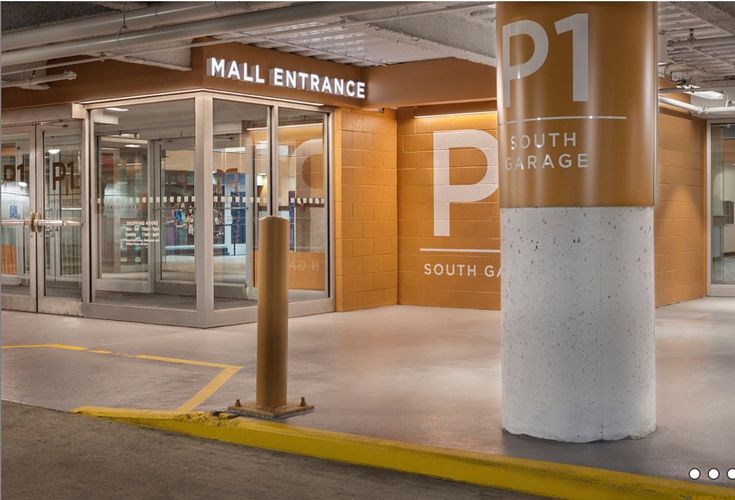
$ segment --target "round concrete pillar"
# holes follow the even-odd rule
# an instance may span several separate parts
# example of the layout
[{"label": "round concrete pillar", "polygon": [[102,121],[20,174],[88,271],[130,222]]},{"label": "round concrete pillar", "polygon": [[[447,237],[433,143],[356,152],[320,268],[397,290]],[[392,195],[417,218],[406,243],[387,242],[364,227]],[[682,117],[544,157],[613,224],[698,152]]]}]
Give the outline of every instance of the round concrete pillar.
[{"label": "round concrete pillar", "polygon": [[502,425],[508,432],[563,441],[582,442],[644,436],[655,429],[654,280],[653,213],[655,181],[657,94],[656,51],[656,6],[652,3],[497,3],[497,29],[502,280]]}]

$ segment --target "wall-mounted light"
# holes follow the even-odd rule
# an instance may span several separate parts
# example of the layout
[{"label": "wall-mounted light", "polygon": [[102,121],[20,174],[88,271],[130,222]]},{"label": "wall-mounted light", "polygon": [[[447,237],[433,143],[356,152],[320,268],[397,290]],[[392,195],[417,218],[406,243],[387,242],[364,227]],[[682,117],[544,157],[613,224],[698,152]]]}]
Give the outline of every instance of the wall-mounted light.
[{"label": "wall-mounted light", "polygon": [[435,118],[448,117],[459,116],[472,115],[491,114],[495,114],[497,111],[475,111],[473,112],[465,112],[447,113],[429,114],[425,114],[415,115],[414,119],[415,118]]}]

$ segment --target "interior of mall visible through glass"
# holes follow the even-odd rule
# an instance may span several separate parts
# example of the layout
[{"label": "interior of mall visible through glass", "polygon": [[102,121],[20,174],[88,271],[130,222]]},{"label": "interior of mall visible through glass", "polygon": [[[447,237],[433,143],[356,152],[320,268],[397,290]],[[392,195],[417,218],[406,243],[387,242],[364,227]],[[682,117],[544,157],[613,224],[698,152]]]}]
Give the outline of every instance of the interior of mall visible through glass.
[{"label": "interior of mall visible through glass", "polygon": [[[128,307],[194,311],[200,314],[192,323],[207,326],[201,318],[226,309],[235,314],[219,322],[253,321],[258,287],[258,219],[275,214],[290,220],[289,259],[289,299],[296,302],[330,299],[328,138],[329,114],[321,111],[197,96],[190,98],[101,106],[89,111],[88,130],[82,120],[2,129],[2,211],[3,293],[18,309],[58,312],[63,300],[87,306]],[[85,160],[84,149],[89,140],[89,210],[84,207]],[[85,256],[89,259],[89,291],[84,297]],[[89,235],[89,253],[84,252],[86,231]],[[211,136],[203,127],[211,122]]]}]

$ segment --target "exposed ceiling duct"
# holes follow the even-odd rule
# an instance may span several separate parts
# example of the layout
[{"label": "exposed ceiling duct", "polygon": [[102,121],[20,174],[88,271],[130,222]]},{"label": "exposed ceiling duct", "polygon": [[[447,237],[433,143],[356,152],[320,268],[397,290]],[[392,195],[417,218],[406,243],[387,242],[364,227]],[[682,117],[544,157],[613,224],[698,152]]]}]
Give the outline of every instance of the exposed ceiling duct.
[{"label": "exposed ceiling duct", "polygon": [[2,88],[8,88],[17,87],[34,90],[44,90],[48,88],[45,84],[58,81],[67,80],[74,80],[77,76],[75,72],[71,71],[62,72],[64,73],[45,76],[36,77],[24,80],[10,81],[2,81]]},{"label": "exposed ceiling duct", "polygon": [[298,3],[287,7],[252,12],[219,18],[195,21],[145,30],[117,34],[15,50],[3,53],[2,62],[3,66],[22,64],[83,54],[103,54],[109,52],[122,52],[131,47],[152,43],[170,42],[243,30],[276,26],[286,23],[305,22],[326,17],[343,16],[384,8],[393,7],[401,3],[347,2],[342,3],[322,2]]},{"label": "exposed ceiling duct", "polygon": [[735,114],[735,106],[714,106],[710,107],[697,105],[682,101],[659,95],[658,100],[661,103],[676,107],[689,111],[694,114],[701,117],[707,117],[713,115],[721,116],[722,113],[726,113]]},{"label": "exposed ceiling duct", "polygon": [[7,33],[3,33],[2,44],[3,51],[9,51],[41,45],[64,42],[72,40],[146,29],[172,24],[247,12],[253,10],[248,2],[184,2],[164,3],[157,6],[118,13],[85,18],[78,20]]}]

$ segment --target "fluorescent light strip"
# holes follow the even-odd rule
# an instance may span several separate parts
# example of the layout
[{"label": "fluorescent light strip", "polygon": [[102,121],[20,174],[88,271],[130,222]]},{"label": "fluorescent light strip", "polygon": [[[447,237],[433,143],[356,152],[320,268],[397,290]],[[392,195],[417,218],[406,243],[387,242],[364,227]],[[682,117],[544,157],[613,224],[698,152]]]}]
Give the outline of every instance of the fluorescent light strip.
[{"label": "fluorescent light strip", "polygon": [[459,112],[455,113],[433,114],[415,115],[414,119],[415,118],[435,118],[455,116],[477,115],[484,114],[496,114],[498,111],[477,111],[475,112]]},{"label": "fluorescent light strip", "polygon": [[449,253],[500,253],[500,249],[477,249],[467,248],[463,249],[457,248],[420,248],[420,252],[426,252]]},{"label": "fluorescent light strip", "polygon": [[[309,124],[299,124],[283,125],[279,125],[278,129],[282,128],[286,128],[307,127],[320,126],[323,124],[321,123],[311,123]],[[246,131],[254,131],[267,130],[267,127],[253,127],[249,128],[246,128]]]}]

